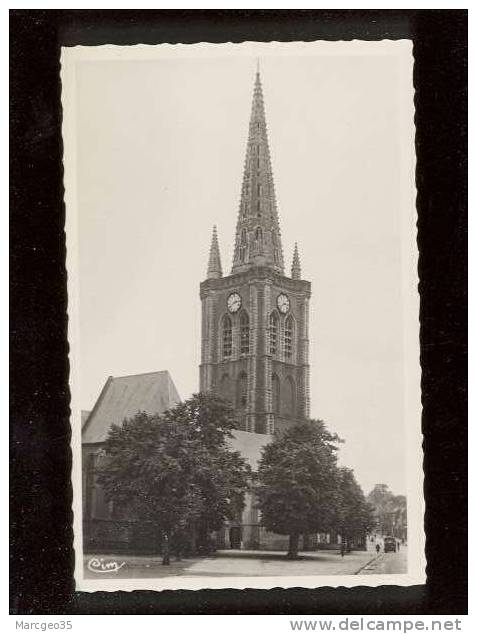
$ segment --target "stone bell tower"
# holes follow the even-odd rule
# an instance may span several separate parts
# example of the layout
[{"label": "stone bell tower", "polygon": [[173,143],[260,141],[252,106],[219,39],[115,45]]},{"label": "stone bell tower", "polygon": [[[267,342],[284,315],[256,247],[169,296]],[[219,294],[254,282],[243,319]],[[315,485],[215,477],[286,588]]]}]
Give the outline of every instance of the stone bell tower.
[{"label": "stone bell tower", "polygon": [[200,390],[214,392],[229,400],[236,410],[240,428],[254,433],[275,433],[309,416],[309,372],[308,349],[310,282],[301,279],[301,269],[297,245],[294,251],[290,277],[285,275],[281,239],[268,140],[260,72],[257,68],[254,88],[240,204],[236,230],[233,264],[230,275],[223,276],[216,227],[213,232],[206,280],[201,283],[202,319]]}]

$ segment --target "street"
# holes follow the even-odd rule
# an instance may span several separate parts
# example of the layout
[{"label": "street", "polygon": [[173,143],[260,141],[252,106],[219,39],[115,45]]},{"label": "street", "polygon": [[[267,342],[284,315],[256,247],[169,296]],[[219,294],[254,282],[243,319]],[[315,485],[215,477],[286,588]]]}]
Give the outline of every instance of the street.
[{"label": "street", "polygon": [[355,551],[342,557],[338,551],[317,551],[301,553],[298,560],[288,560],[283,552],[232,550],[223,550],[206,557],[198,557],[177,561],[173,559],[170,566],[162,566],[161,556],[140,556],[105,554],[85,555],[84,560],[85,578],[159,578],[169,576],[205,577],[238,576],[302,576],[403,573],[406,568],[406,552],[381,554],[377,557],[375,551]]},{"label": "street", "polygon": [[405,574],[407,571],[407,548],[401,544],[400,550],[396,552],[381,553],[376,559],[365,566],[359,573],[360,575],[371,574]]}]

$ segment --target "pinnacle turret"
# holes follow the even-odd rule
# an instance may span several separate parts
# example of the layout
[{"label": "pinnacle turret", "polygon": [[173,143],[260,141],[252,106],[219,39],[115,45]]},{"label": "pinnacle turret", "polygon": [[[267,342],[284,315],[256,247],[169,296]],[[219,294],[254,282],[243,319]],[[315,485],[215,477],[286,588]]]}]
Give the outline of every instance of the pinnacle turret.
[{"label": "pinnacle turret", "polygon": [[216,226],[214,224],[212,235],[211,245],[209,255],[209,260],[207,274],[207,279],[216,278],[222,278],[222,270],[220,254],[217,232]]},{"label": "pinnacle turret", "polygon": [[295,243],[293,258],[291,270],[291,275],[292,279],[296,279],[297,280],[301,279],[301,267],[297,243]]},{"label": "pinnacle turret", "polygon": [[257,66],[253,96],[242,188],[236,234],[232,273],[241,272],[253,266],[270,266],[283,275],[283,257],[271,162],[268,141],[262,88],[259,69]]}]

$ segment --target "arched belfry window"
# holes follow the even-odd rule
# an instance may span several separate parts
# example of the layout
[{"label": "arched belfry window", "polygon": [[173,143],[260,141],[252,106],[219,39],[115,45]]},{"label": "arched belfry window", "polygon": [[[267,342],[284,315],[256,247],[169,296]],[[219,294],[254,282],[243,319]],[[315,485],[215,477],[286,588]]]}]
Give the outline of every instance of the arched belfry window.
[{"label": "arched belfry window", "polygon": [[278,345],[278,317],[276,312],[272,312],[269,319],[269,353],[272,355],[277,355]]},{"label": "arched belfry window", "polygon": [[239,258],[242,263],[245,259],[246,255],[247,241],[247,234],[246,229],[242,229],[241,233],[239,249]]},{"label": "arched belfry window", "polygon": [[278,264],[280,260],[279,255],[278,242],[277,235],[275,231],[273,231],[272,234],[272,240],[274,257],[274,261]]},{"label": "arched belfry window", "polygon": [[227,400],[233,404],[232,389],[232,382],[228,374],[224,374],[221,379],[220,386],[220,394],[223,398]]},{"label": "arched belfry window", "polygon": [[290,314],[285,320],[284,335],[284,350],[285,358],[289,359],[292,357],[293,351],[294,327],[294,323],[293,319]]},{"label": "arched belfry window", "polygon": [[294,379],[290,376],[287,376],[284,382],[283,397],[282,401],[283,407],[283,412],[285,416],[294,417],[296,408],[296,388]]},{"label": "arched belfry window", "polygon": [[261,227],[260,226],[256,228],[255,235],[256,242],[261,246],[261,245],[263,241],[263,232]]},{"label": "arched belfry window", "polygon": [[250,351],[250,326],[249,319],[248,315],[246,311],[242,311],[240,315],[240,354],[248,354]]},{"label": "arched belfry window", "polygon": [[223,319],[222,326],[222,336],[223,358],[230,358],[232,354],[232,323],[230,317],[226,314]]},{"label": "arched belfry window", "polygon": [[237,408],[241,410],[245,409],[247,405],[247,374],[243,371],[239,376],[237,382]]},{"label": "arched belfry window", "polygon": [[272,410],[274,414],[280,414],[280,382],[279,378],[276,374],[272,374]]}]

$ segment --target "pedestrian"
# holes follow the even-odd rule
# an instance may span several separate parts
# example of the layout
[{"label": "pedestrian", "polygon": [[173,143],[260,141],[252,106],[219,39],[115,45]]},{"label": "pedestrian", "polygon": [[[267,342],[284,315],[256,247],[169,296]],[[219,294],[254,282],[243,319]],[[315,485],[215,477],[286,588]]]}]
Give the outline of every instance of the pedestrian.
[{"label": "pedestrian", "polygon": [[345,543],[342,539],[340,546],[340,551],[341,557],[344,557],[345,553]]},{"label": "pedestrian", "polygon": [[380,545],[378,542],[376,545],[376,553],[379,554],[380,550]]},{"label": "pedestrian", "polygon": [[397,547],[397,551],[401,550],[400,549],[400,541],[398,540],[396,540]]}]

